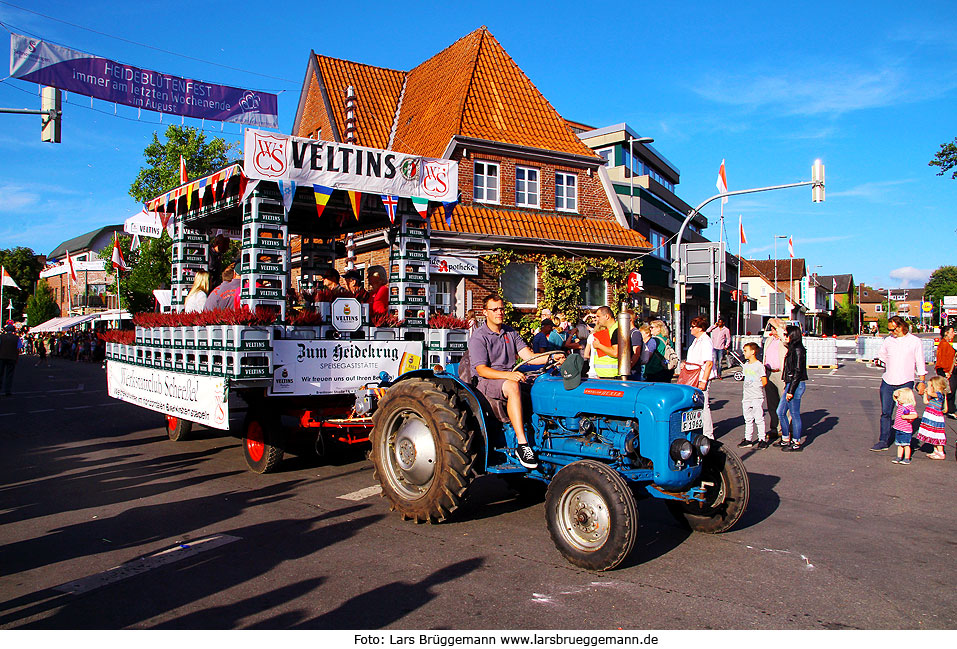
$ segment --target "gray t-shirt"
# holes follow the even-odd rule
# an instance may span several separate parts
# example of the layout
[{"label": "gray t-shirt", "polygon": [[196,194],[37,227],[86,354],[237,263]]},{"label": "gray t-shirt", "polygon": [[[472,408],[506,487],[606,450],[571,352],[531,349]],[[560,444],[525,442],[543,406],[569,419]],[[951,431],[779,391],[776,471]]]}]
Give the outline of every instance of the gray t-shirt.
[{"label": "gray t-shirt", "polygon": [[744,364],[743,371],[744,377],[742,401],[762,401],[764,397],[763,387],[761,379],[766,376],[765,366],[759,362],[748,362]]},{"label": "gray t-shirt", "polygon": [[472,334],[468,342],[469,358],[473,376],[478,376],[476,369],[480,364],[495,370],[511,371],[517,361],[519,351],[528,346],[513,327],[503,325],[499,334],[492,332],[484,322]]}]

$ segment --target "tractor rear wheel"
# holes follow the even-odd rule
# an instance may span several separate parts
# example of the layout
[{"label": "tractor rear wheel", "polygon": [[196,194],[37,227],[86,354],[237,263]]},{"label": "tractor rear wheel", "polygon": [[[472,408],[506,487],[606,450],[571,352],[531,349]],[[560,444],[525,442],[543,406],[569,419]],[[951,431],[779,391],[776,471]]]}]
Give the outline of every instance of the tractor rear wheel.
[{"label": "tractor rear wheel", "polygon": [[749,481],[747,472],[743,463],[737,455],[718,441],[713,441],[711,450],[703,461],[701,481],[708,484],[706,488],[706,499],[704,503],[685,503],[669,501],[668,508],[676,519],[687,524],[692,530],[707,533],[719,533],[727,531],[739,521],[747,507],[749,496]]},{"label": "tractor rear wheel", "polygon": [[260,474],[272,472],[281,461],[284,455],[283,432],[277,417],[273,417],[250,406],[243,424],[243,437],[242,441],[244,458],[249,469]]},{"label": "tractor rear wheel", "polygon": [[371,458],[384,495],[401,517],[419,522],[443,522],[460,506],[470,485],[475,454],[473,447],[474,436],[466,422],[468,411],[467,405],[431,381],[420,379],[408,379],[388,388],[373,416],[372,447]]},{"label": "tractor rear wheel", "polygon": [[570,464],[560,470],[549,484],[545,502],[547,523],[550,535],[560,553],[572,564],[589,570],[602,571],[616,567],[632,551],[637,535],[638,515],[634,495],[626,482],[616,471],[601,463],[589,460],[581,460]]},{"label": "tractor rear wheel", "polygon": [[193,422],[169,415],[166,415],[166,431],[170,440],[175,442],[189,440],[192,435],[192,428]]}]

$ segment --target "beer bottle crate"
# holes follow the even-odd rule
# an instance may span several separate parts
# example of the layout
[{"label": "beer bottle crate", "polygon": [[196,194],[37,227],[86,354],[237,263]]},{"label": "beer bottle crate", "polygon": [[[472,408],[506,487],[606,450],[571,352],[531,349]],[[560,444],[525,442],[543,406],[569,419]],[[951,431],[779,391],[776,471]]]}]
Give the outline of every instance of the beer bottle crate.
[{"label": "beer bottle crate", "polygon": [[247,273],[242,275],[240,299],[244,300],[248,299],[285,300],[287,288],[288,275]]},{"label": "beer bottle crate", "polygon": [[256,190],[244,206],[242,224],[253,223],[280,225],[286,225],[286,219],[285,210],[278,192],[269,195],[260,188]]},{"label": "beer bottle crate", "polygon": [[210,375],[222,376],[230,378],[263,378],[271,376],[271,363],[272,355],[268,352],[246,352],[222,350],[210,350],[206,352],[208,359],[208,371]]},{"label": "beer bottle crate", "polygon": [[399,319],[403,324],[403,328],[418,328],[424,330],[428,329],[428,324],[429,314],[428,305],[420,305],[416,306],[399,304],[395,305],[390,304],[390,309],[394,311]]},{"label": "beer bottle crate", "polygon": [[199,244],[208,245],[209,238],[207,234],[203,232],[194,230],[177,229],[172,243]]},{"label": "beer bottle crate", "polygon": [[241,298],[240,303],[251,311],[255,312],[260,307],[272,309],[278,311],[278,320],[285,320],[286,316],[286,301],[285,299],[245,298]]},{"label": "beer bottle crate", "polygon": [[245,325],[211,325],[203,328],[206,330],[208,343],[207,347],[212,350],[239,351],[268,351],[272,349],[273,327],[257,327]]},{"label": "beer bottle crate", "polygon": [[428,284],[423,283],[403,282],[390,283],[389,289],[390,293],[389,298],[389,304],[402,305],[425,306],[428,304]]},{"label": "beer bottle crate", "polygon": [[243,223],[242,250],[252,249],[287,250],[288,246],[288,226],[284,225],[265,224],[257,222]]},{"label": "beer bottle crate", "polygon": [[287,250],[250,248],[242,251],[239,272],[243,275],[250,273],[286,275],[289,270]]},{"label": "beer bottle crate", "polygon": [[424,283],[429,281],[428,262],[420,260],[418,261],[393,259],[390,265],[390,273],[389,277],[390,283],[395,282],[420,282]]},{"label": "beer bottle crate", "polygon": [[464,355],[464,351],[435,350],[431,348],[427,350],[428,364],[430,366],[439,365],[444,368],[447,365],[453,363],[459,363]]},{"label": "beer bottle crate", "polygon": [[428,337],[428,350],[464,353],[468,346],[468,331],[464,329],[430,329]]},{"label": "beer bottle crate", "polygon": [[181,242],[172,244],[171,257],[172,264],[194,264],[204,268],[208,265],[208,246],[204,243],[185,243]]}]

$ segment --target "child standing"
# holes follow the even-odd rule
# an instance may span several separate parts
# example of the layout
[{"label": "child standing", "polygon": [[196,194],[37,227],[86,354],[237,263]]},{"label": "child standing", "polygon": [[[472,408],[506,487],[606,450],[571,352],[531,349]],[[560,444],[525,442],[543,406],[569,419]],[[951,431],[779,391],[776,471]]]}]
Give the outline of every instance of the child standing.
[{"label": "child standing", "polygon": [[946,395],[949,387],[945,378],[941,376],[934,376],[928,381],[924,396],[926,406],[916,438],[922,442],[934,445],[935,450],[927,456],[931,459],[938,460],[945,460],[944,448],[946,441],[944,429],[944,412],[946,412]]},{"label": "child standing", "polygon": [[911,441],[913,429],[911,422],[917,418],[915,399],[911,388],[900,388],[893,393],[893,398],[897,405],[893,427],[896,434],[897,458],[892,461],[893,463],[907,465],[911,463]]},{"label": "child standing", "polygon": [[[768,448],[769,444],[766,433],[763,408],[764,394],[764,386],[768,383],[764,365],[755,358],[759,349],[756,343],[746,343],[743,347],[743,354],[746,360],[743,368],[744,380],[743,385],[742,406],[745,422],[744,438],[737,447],[751,447],[756,446],[760,449]],[[752,424],[756,427],[758,439],[755,443],[752,431]]]}]

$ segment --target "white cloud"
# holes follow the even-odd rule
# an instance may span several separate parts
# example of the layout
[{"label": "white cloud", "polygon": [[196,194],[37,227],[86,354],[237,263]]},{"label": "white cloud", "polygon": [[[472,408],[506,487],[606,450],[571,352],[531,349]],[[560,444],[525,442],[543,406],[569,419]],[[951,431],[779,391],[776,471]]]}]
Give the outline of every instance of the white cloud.
[{"label": "white cloud", "polygon": [[37,204],[40,199],[40,195],[26,190],[24,188],[16,186],[2,186],[0,189],[0,211],[14,211],[33,206]]},{"label": "white cloud", "polygon": [[854,197],[864,199],[873,202],[880,202],[885,203],[891,198],[899,194],[898,186],[904,184],[916,182],[914,179],[903,179],[899,180],[885,181],[864,183],[842,191],[838,191],[828,192],[828,198],[841,197]]},{"label": "white cloud", "polygon": [[[794,245],[796,249],[803,245],[807,244],[826,243],[840,241],[855,238],[855,235],[837,235],[833,236],[802,238],[794,237]],[[759,252],[774,251],[774,243],[755,247],[748,247],[746,251],[747,255],[752,255]],[[787,243],[784,239],[778,242],[777,247],[779,258],[785,259],[787,254]]]},{"label": "white cloud", "polygon": [[905,266],[893,270],[889,272],[889,277],[903,282],[901,288],[907,288],[911,287],[911,281],[915,286],[923,286],[927,281],[933,269],[920,269],[909,266]]}]

